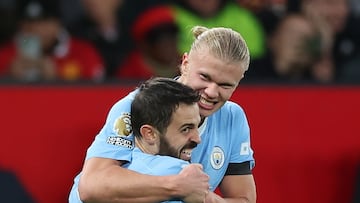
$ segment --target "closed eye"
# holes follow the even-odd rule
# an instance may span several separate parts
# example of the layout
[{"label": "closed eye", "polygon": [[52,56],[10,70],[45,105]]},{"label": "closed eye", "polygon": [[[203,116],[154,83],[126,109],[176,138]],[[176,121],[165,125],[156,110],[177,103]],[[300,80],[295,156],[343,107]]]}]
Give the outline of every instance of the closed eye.
[{"label": "closed eye", "polygon": [[[232,89],[236,87],[237,86],[229,83],[217,83],[217,85],[224,89]],[[205,81],[209,81],[208,82],[212,81],[212,79],[209,75],[205,74],[200,74],[200,78]]]},{"label": "closed eye", "polygon": [[210,77],[208,75],[204,74],[200,74],[200,78],[206,81],[210,81]]},{"label": "closed eye", "polygon": [[220,84],[218,85],[224,89],[230,89],[234,88],[234,85],[226,84]]}]

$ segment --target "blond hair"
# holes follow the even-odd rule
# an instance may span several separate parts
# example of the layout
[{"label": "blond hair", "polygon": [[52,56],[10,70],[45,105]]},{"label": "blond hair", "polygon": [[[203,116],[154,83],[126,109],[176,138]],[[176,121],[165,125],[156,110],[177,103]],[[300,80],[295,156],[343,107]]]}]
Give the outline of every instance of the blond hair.
[{"label": "blond hair", "polygon": [[209,50],[211,54],[227,62],[242,62],[244,66],[245,70],[247,70],[250,62],[250,57],[249,50],[246,43],[241,34],[229,28],[220,27],[212,28],[208,28],[201,26],[195,26],[191,30],[195,38],[190,50],[189,54],[194,51],[202,50],[204,48]]}]

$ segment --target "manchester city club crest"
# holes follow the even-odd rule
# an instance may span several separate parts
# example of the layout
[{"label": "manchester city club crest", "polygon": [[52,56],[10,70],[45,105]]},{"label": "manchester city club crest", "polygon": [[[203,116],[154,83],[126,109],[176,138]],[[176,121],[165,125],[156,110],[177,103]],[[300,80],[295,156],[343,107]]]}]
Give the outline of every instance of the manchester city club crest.
[{"label": "manchester city club crest", "polygon": [[217,147],[214,147],[211,153],[210,161],[213,168],[217,170],[221,168],[223,166],[224,162],[224,153],[222,149],[220,147],[216,146]]}]

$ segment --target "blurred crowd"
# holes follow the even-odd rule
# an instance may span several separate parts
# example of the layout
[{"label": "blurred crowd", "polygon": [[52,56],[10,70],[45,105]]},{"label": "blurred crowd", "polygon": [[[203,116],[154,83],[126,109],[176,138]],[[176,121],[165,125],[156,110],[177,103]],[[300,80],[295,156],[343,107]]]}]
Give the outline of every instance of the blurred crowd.
[{"label": "blurred crowd", "polygon": [[121,82],[144,80],[152,76],[173,77],[179,74],[178,69],[183,53],[189,50],[193,39],[190,30],[194,25],[202,25],[208,27],[229,27],[241,33],[248,45],[251,56],[250,67],[245,76],[244,82],[253,83],[312,83],[317,84],[360,83],[360,0],[145,0],[26,0],[0,0],[0,81],[33,82],[74,82],[85,81],[99,83],[110,81]]}]

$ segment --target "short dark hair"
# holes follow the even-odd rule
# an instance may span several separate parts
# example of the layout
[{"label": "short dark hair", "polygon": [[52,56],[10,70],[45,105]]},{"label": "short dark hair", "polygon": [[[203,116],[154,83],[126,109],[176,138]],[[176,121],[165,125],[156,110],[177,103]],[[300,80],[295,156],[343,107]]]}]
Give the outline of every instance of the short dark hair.
[{"label": "short dark hair", "polygon": [[160,133],[164,133],[171,121],[172,116],[180,104],[184,103],[185,104],[191,105],[199,101],[200,97],[198,93],[190,87],[183,84],[173,79],[159,77],[155,77],[148,80],[141,84],[138,88],[138,92],[135,97],[132,103],[131,108],[131,123],[133,132],[135,136],[141,136],[140,131],[140,127],[145,124],[148,124],[155,127]]}]

